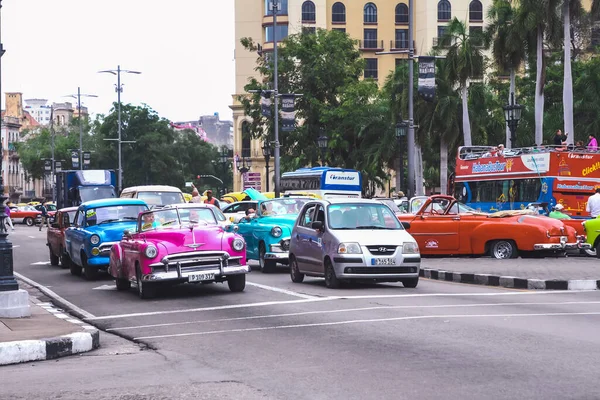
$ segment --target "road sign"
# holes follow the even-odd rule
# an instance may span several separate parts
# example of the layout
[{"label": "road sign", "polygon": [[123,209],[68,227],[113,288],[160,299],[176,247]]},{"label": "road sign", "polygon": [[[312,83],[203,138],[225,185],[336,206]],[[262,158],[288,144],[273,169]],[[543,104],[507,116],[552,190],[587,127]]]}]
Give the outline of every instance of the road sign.
[{"label": "road sign", "polygon": [[244,174],[243,179],[243,183],[244,189],[251,188],[253,188],[259,191],[263,190],[262,189],[261,180],[261,173],[259,172],[248,172]]}]

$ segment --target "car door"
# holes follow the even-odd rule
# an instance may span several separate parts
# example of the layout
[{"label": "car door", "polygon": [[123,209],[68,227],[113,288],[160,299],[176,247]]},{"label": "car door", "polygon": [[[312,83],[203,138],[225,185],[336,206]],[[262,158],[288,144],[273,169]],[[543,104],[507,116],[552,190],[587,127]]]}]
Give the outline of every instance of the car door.
[{"label": "car door", "polygon": [[411,222],[411,226],[409,231],[418,243],[420,248],[424,254],[448,254],[459,250],[460,244],[460,216],[456,213],[446,213],[445,209],[436,208],[436,203],[432,202]]},{"label": "car door", "polygon": [[303,212],[299,220],[297,225],[294,239],[297,244],[295,254],[298,264],[300,270],[308,272],[317,272],[318,259],[315,253],[315,248],[312,243],[318,239],[314,229],[312,227],[312,222],[314,222],[320,206],[318,203],[308,203]]},{"label": "car door", "polygon": [[78,210],[74,221],[74,225],[69,228],[67,240],[66,240],[71,260],[78,265],[82,265],[81,264],[80,248],[83,243],[83,232],[84,214],[84,210]]},{"label": "car door", "polygon": [[257,230],[259,225],[258,218],[254,218],[249,221],[244,219],[240,220],[238,227],[238,233],[243,236],[246,242],[247,250],[247,258],[255,260],[258,260],[258,243],[254,235],[254,231]]},{"label": "car door", "polygon": [[57,212],[55,221],[51,224],[47,231],[47,241],[53,254],[59,256],[60,254],[60,247],[62,234],[61,229],[61,223],[60,219],[62,216],[62,212]]}]

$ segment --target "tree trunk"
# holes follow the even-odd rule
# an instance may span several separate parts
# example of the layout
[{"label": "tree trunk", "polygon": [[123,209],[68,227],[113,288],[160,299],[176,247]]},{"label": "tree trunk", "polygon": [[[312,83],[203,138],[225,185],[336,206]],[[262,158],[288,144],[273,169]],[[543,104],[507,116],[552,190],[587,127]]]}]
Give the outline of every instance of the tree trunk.
[{"label": "tree trunk", "polygon": [[[508,100],[507,104],[511,104],[511,93],[515,93],[516,85],[516,73],[515,68],[510,67],[510,87],[508,95]],[[506,123],[506,137],[505,148],[509,149],[512,148],[511,133],[508,123]]]},{"label": "tree trunk", "polygon": [[461,86],[462,108],[463,129],[464,143],[465,146],[472,146],[471,132],[468,108],[468,100],[467,81]]},{"label": "tree trunk", "polygon": [[564,132],[567,134],[567,144],[574,144],[573,104],[573,88],[571,62],[571,37],[570,14],[569,0],[564,0],[564,72],[563,95],[564,128]]},{"label": "tree trunk", "polygon": [[442,136],[440,143],[440,194],[444,195],[447,194],[448,180],[448,145]]},{"label": "tree trunk", "polygon": [[544,91],[543,87],[544,83],[543,81],[544,77],[543,52],[543,42],[544,36],[542,27],[538,27],[537,42],[536,82],[535,89],[535,142],[538,146],[543,144],[543,127],[544,105]]},{"label": "tree trunk", "polygon": [[423,166],[422,149],[419,144],[415,144],[416,159],[415,184],[415,192],[414,196],[424,196],[423,175]]}]

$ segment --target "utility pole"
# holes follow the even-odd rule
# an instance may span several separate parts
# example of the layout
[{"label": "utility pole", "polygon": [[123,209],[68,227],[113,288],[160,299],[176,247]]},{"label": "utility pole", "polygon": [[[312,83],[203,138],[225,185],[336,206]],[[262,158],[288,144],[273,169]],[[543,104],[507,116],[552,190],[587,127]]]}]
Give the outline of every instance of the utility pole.
[{"label": "utility pole", "polygon": [[99,97],[97,95],[89,94],[82,94],[79,86],[76,94],[67,95],[66,97],[71,97],[77,99],[78,104],[78,108],[79,132],[80,133],[79,138],[79,162],[80,170],[84,169],[83,168],[83,147],[82,143],[83,133],[82,119],[81,108],[81,97],[86,97],[95,98]]},{"label": "utility pole", "polygon": [[275,115],[274,116],[274,152],[275,198],[280,198],[280,154],[279,131],[278,95],[278,54],[277,31],[277,16],[279,9],[279,0],[272,0],[273,16],[273,32],[274,54],[274,110]]},{"label": "utility pole", "polygon": [[407,139],[408,151],[408,196],[409,198],[416,195],[421,195],[422,193],[416,194],[415,168],[416,170],[415,156],[414,101],[414,95],[413,91],[414,87],[414,47],[413,43],[414,39],[413,30],[414,26],[413,9],[413,0],[409,0],[409,32],[408,36],[409,42],[408,56],[409,60],[408,76],[408,135]]}]

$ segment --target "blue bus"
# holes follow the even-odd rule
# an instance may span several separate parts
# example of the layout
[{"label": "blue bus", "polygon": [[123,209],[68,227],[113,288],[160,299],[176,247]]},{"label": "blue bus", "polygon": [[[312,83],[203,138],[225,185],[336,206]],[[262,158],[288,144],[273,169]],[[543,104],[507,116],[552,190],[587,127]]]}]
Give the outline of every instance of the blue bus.
[{"label": "blue bus", "polygon": [[292,172],[283,173],[280,182],[280,189],[283,194],[312,194],[320,198],[324,199],[336,197],[359,198],[362,196],[362,176],[360,172],[355,170],[330,167],[315,167],[311,168],[302,168]]}]

